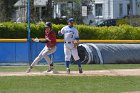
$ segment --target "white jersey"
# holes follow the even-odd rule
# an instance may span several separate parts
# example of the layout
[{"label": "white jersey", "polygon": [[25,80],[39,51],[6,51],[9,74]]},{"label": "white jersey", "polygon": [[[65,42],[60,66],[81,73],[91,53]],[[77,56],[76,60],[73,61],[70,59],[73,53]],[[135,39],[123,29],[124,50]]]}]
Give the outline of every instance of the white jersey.
[{"label": "white jersey", "polygon": [[74,42],[73,41],[77,38],[79,38],[79,35],[77,29],[75,27],[71,27],[71,28],[68,26],[66,26],[62,28],[61,31],[61,32],[64,36],[64,49],[65,57],[65,61],[70,61],[71,59],[71,54],[75,60],[79,60],[80,59],[78,55],[77,48],[74,48]]},{"label": "white jersey", "polygon": [[61,31],[61,32],[64,36],[64,41],[69,42],[71,42],[75,40],[75,38],[79,38],[79,35],[77,29],[75,27],[71,27],[71,28],[68,26],[66,26],[62,28]]}]

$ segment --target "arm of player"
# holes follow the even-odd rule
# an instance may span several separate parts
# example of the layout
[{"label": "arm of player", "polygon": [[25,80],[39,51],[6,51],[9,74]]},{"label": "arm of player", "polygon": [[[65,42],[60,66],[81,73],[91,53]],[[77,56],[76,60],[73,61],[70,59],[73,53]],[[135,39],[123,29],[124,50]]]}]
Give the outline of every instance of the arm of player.
[{"label": "arm of player", "polygon": [[43,40],[39,40],[40,43],[46,43],[51,42],[47,39]]},{"label": "arm of player", "polygon": [[63,35],[60,30],[59,32],[58,30],[58,35],[61,36]]},{"label": "arm of player", "polygon": [[40,40],[36,37],[33,41],[35,42],[46,43],[50,41],[49,39],[41,40]]}]

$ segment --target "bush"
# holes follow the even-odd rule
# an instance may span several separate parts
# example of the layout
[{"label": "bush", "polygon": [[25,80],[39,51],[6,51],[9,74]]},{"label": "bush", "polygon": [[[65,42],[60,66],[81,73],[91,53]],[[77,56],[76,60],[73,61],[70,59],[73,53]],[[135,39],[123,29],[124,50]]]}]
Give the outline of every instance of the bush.
[{"label": "bush", "polygon": [[124,17],[124,18],[117,21],[117,25],[119,26],[120,25],[127,25],[125,24],[130,25],[131,25],[135,27],[136,27],[140,26],[140,16],[133,16],[131,17],[127,16],[129,17]]},{"label": "bush", "polygon": [[11,23],[7,22],[5,23],[0,23],[1,24],[0,29],[0,38],[26,38],[27,36],[27,24],[22,23],[24,24]]},{"label": "bush", "polygon": [[[140,27],[135,27],[127,25],[114,26],[106,27],[107,26],[101,27],[90,26],[82,25],[76,25],[75,27],[78,29],[79,33],[80,39],[95,40],[139,40],[140,38],[140,34],[139,36],[140,31]],[[0,23],[0,38],[9,38],[14,39],[23,38],[27,38],[28,35],[27,24],[23,23],[19,24],[15,23]],[[31,24],[31,38],[35,38],[36,37],[40,38],[44,38],[44,24],[40,23],[42,24]],[[57,25],[53,24],[53,30],[57,32],[56,33],[60,30],[61,30],[62,27],[66,25],[59,24],[61,25]],[[59,37],[57,34],[57,39],[61,39],[64,37]]]},{"label": "bush", "polygon": [[101,27],[94,27],[90,26],[78,25],[77,27],[79,31],[80,35],[81,40],[82,39],[86,39],[93,40],[91,39],[96,40],[139,40],[140,38],[139,34],[140,32],[140,27],[134,27],[127,25],[115,26],[105,27],[107,26]]}]

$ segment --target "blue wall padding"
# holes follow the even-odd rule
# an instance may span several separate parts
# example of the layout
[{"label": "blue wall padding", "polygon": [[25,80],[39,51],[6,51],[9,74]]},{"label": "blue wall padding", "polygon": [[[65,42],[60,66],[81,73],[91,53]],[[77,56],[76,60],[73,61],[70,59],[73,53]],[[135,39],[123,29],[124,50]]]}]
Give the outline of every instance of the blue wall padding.
[{"label": "blue wall padding", "polygon": [[14,43],[0,43],[0,62],[15,62],[16,56],[16,50],[15,47],[16,49],[16,44]]},{"label": "blue wall padding", "polygon": [[[18,62],[23,63],[27,63],[29,62],[28,43],[26,42],[0,42],[0,63],[10,63],[8,62],[13,63],[11,62],[16,63]],[[55,53],[53,54],[54,60],[53,58],[54,62],[63,62],[64,60],[64,55],[63,42],[61,42],[59,43],[58,41],[57,45],[57,49]],[[32,59],[31,57],[32,61],[33,61],[41,51],[44,47],[46,45],[42,43],[38,43],[32,42],[31,45],[31,55]],[[46,60],[42,59],[41,62],[43,62]]]}]

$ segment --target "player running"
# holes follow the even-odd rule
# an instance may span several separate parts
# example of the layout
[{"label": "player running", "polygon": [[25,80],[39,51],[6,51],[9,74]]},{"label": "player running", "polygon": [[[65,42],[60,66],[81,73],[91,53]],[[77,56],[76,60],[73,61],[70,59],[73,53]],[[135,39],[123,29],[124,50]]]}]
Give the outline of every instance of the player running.
[{"label": "player running", "polygon": [[68,74],[70,74],[70,70],[69,66],[71,58],[71,54],[72,55],[75,61],[78,65],[79,73],[83,73],[81,66],[80,58],[79,58],[77,50],[77,46],[74,45],[75,40],[77,42],[79,42],[79,35],[77,30],[74,26],[75,22],[74,23],[74,18],[69,18],[68,21],[68,25],[62,28],[61,31],[58,32],[59,37],[60,36],[64,35],[64,50],[65,58],[66,70]]},{"label": "player running", "polygon": [[52,26],[51,22],[46,22],[45,27],[45,40],[42,40],[42,41],[36,38],[34,41],[36,42],[45,43],[46,43],[45,47],[43,49],[40,53],[35,59],[28,69],[27,70],[26,72],[28,73],[32,71],[30,70],[34,67],[32,66],[36,66],[34,65],[36,64],[43,58],[47,61],[49,66],[47,72],[49,72],[53,70],[53,63],[48,56],[50,54],[54,53],[56,50],[56,34],[53,30],[52,32]]}]

